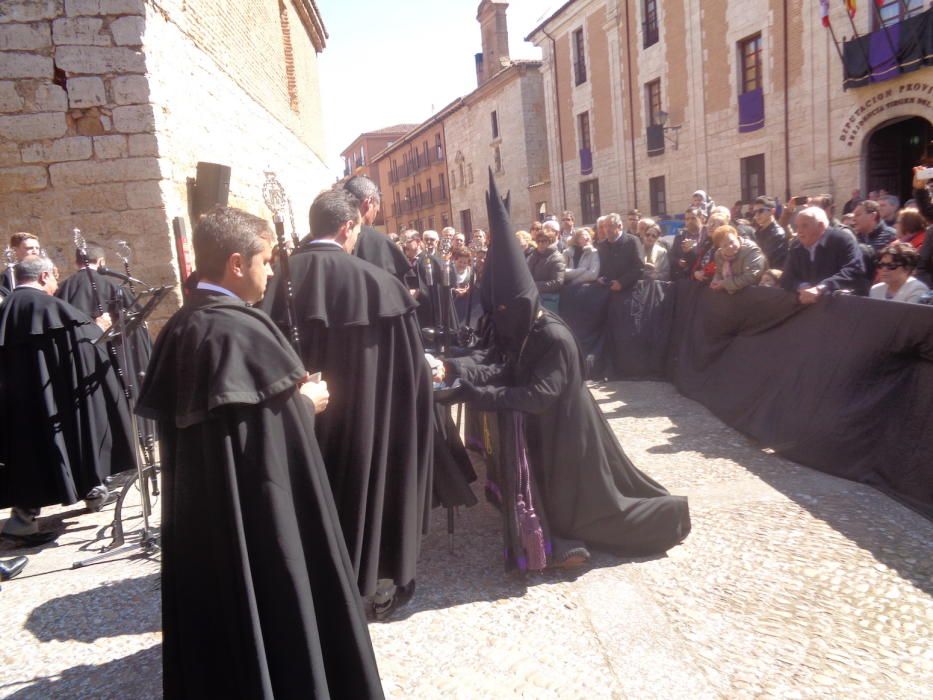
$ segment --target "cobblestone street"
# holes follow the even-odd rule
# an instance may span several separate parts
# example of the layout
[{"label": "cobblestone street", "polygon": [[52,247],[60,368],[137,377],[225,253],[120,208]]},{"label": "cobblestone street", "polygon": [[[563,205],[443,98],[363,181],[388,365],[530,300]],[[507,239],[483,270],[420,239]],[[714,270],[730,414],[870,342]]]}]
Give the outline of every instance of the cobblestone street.
[{"label": "cobblestone street", "polygon": [[[693,530],[687,541],[660,558],[632,561],[599,554],[579,576],[552,574],[522,578],[503,574],[498,514],[485,503],[459,513],[452,550],[443,511],[435,511],[432,532],[425,542],[414,600],[394,621],[370,626],[387,696],[396,698],[479,697],[603,698],[830,697],[863,698],[921,698],[933,687],[933,524],[878,491],[805,468],[763,451],[665,383],[623,382],[595,388],[595,395],[633,461],[672,492],[690,496]],[[0,613],[5,628],[0,653],[0,698],[156,698],[161,697],[158,566],[144,559],[125,559],[71,571],[71,562],[89,554],[112,509],[92,516],[75,507],[44,512],[68,525],[57,546],[36,553],[22,576],[2,586]]]}]

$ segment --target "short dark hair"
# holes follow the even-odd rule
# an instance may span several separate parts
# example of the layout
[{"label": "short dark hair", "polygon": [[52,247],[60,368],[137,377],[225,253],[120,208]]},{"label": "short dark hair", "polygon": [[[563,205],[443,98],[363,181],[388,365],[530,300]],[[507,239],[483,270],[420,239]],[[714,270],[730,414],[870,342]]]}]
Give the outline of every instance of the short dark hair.
[{"label": "short dark hair", "polygon": [[[89,262],[93,263],[102,258],[106,258],[106,252],[102,245],[92,242],[86,242],[85,247],[86,255]],[[84,262],[80,251],[76,250],[75,253],[75,262],[80,265]]]},{"label": "short dark hair", "polygon": [[919,253],[911,244],[904,242],[898,241],[890,244],[881,250],[878,257],[879,262],[884,255],[890,255],[893,262],[901,265],[911,271],[917,268],[919,260]]},{"label": "short dark hair", "polygon": [[775,199],[769,196],[763,195],[765,196],[760,196],[755,199],[754,204],[759,205],[768,209],[772,210],[776,209],[776,203]]},{"label": "short dark hair", "polygon": [[201,279],[218,280],[223,277],[226,264],[232,254],[239,253],[248,261],[256,254],[263,250],[263,241],[271,242],[274,237],[267,221],[240,209],[229,207],[216,206],[201,217],[197,224],[193,237],[196,267]]},{"label": "short dark hair", "polygon": [[18,284],[37,281],[41,273],[46,272],[52,273],[54,270],[53,262],[47,257],[36,255],[27,255],[14,266],[14,276]]},{"label": "short dark hair", "polygon": [[332,238],[336,236],[341,226],[347,221],[360,221],[359,203],[355,196],[345,189],[332,189],[321,192],[315,199],[310,207],[309,216],[310,227],[313,238]]},{"label": "short dark hair", "polygon": [[360,204],[370,197],[375,197],[378,201],[380,198],[380,194],[378,186],[369,178],[363,175],[356,175],[351,177],[344,183],[343,188],[355,197]]}]

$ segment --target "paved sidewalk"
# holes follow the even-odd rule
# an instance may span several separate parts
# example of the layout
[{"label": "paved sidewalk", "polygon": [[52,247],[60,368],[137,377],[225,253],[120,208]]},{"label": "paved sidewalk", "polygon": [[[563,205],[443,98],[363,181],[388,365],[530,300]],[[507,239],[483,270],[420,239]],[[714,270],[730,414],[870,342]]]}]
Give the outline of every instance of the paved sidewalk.
[{"label": "paved sidewalk", "polygon": [[[575,578],[564,575],[507,576],[502,572],[498,514],[484,503],[459,514],[453,552],[449,549],[444,513],[435,511],[433,531],[425,543],[414,601],[399,619],[370,627],[387,695],[398,698],[627,698],[777,697],[920,698],[933,686],[933,524],[877,491],[804,468],[761,450],[664,383],[624,382],[597,388],[596,396],[633,461],[673,492],[690,496],[694,532],[666,557],[633,561],[598,554],[592,567]],[[69,525],[58,546],[36,553],[24,575],[2,586],[0,612],[5,627],[0,650],[0,698],[160,698],[160,652],[157,564],[138,558],[74,570],[68,568],[108,520],[108,513],[91,515],[74,508],[53,510]]]}]

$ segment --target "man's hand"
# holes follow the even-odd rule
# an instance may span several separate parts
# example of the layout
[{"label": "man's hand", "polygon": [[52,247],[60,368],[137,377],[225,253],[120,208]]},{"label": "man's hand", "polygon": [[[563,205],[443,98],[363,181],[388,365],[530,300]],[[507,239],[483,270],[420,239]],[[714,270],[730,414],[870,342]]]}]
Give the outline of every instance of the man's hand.
[{"label": "man's hand", "polygon": [[617,280],[613,280],[610,285],[610,290],[613,292],[619,292],[622,290],[622,286],[620,282]]},{"label": "man's hand", "polygon": [[102,331],[105,332],[110,328],[112,324],[112,320],[110,314],[106,312],[99,317],[95,319],[95,322]]},{"label": "man's hand", "polygon": [[799,290],[798,295],[798,299],[801,304],[813,304],[817,302],[821,295],[821,289],[815,286]]},{"label": "man's hand", "polygon": [[927,185],[927,181],[918,177],[920,171],[927,169],[925,166],[915,166],[913,169],[913,181],[912,183],[913,189],[924,189]]},{"label": "man's hand", "polygon": [[710,283],[709,288],[715,290],[719,290],[724,289],[724,287],[722,281],[716,280],[715,280]]},{"label": "man's hand", "polygon": [[694,278],[698,281],[702,282],[706,280],[706,276],[703,271],[699,270],[698,270],[694,272]]},{"label": "man's hand", "polygon": [[329,394],[326,381],[323,380],[318,382],[306,381],[300,385],[300,393],[312,402],[315,414],[319,414],[325,410],[329,401]]}]

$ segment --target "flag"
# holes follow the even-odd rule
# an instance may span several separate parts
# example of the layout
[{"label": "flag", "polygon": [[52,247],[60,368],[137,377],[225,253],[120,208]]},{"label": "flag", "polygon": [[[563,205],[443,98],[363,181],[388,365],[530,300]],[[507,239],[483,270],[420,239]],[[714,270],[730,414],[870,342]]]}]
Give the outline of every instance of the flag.
[{"label": "flag", "polygon": [[[856,13],[857,7],[856,0],[844,0],[850,17],[854,17]],[[881,4],[881,0],[876,0],[876,3]]]},{"label": "flag", "polygon": [[829,0],[819,0],[820,4],[820,13],[822,24],[825,28],[830,26],[829,13]]}]

